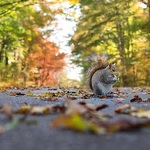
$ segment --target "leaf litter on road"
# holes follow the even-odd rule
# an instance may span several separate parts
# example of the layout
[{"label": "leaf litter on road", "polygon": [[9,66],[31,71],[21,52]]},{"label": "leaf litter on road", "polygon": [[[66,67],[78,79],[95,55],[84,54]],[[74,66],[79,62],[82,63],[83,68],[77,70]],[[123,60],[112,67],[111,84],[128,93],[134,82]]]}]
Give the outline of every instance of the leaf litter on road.
[{"label": "leaf litter on road", "polygon": [[[23,122],[27,122],[26,116],[31,115],[45,115],[58,114],[58,118],[57,116],[50,125],[51,127],[56,128],[60,127],[82,132],[90,132],[98,134],[102,134],[115,132],[124,131],[136,128],[150,127],[150,114],[149,110],[139,109],[134,107],[129,104],[121,105],[125,100],[124,96],[127,96],[127,93],[120,90],[119,89],[114,92],[116,95],[117,101],[114,101],[114,104],[118,104],[122,106],[120,106],[114,110],[115,117],[108,113],[102,113],[100,110],[111,107],[106,104],[102,104],[98,106],[93,105],[86,102],[86,99],[93,97],[93,93],[88,93],[83,90],[77,90],[65,90],[53,92],[49,91],[41,94],[32,92],[30,90],[26,90],[25,95],[32,96],[41,100],[52,101],[56,101],[60,97],[66,101],[62,104],[51,105],[43,106],[36,106],[24,105],[17,109],[10,108],[6,105],[0,107],[1,113],[5,113],[7,117],[12,118],[9,123],[5,126],[0,126],[0,132],[11,129],[15,128],[19,124]],[[142,99],[136,94],[129,102],[141,102],[145,101],[148,102],[149,98]],[[136,122],[131,121],[133,120],[121,116],[123,115],[121,114],[131,116],[134,120],[136,117]],[[9,94],[13,96],[19,95],[23,95],[22,93],[16,92]],[[23,115],[22,119],[16,119],[16,114],[21,114]],[[102,96],[98,98],[101,100],[106,99],[107,101],[107,96]],[[76,99],[85,99],[85,101],[80,102],[76,102]],[[132,91],[132,94],[136,93],[135,88],[134,90],[135,92]],[[147,120],[141,120],[141,118],[145,118]]]},{"label": "leaf litter on road", "polygon": [[8,122],[2,126],[0,126],[0,133],[2,133],[13,129],[17,127],[23,123],[26,124],[31,124],[31,123],[33,124],[37,121],[33,120],[27,120],[27,114],[24,114],[24,115],[20,117],[15,115],[15,112],[13,108],[8,104],[2,104],[4,105],[0,106],[0,113],[3,113],[8,118]]},{"label": "leaf litter on road", "polygon": [[[130,119],[125,117],[119,117],[121,118],[115,117],[113,117],[109,115],[104,114],[98,111],[96,110],[98,109],[90,109],[95,107],[94,106],[90,107],[88,105],[80,103],[75,103],[77,102],[67,100],[67,106],[66,110],[63,115],[62,115],[58,117],[51,123],[51,127],[61,127],[71,129],[77,131],[91,132],[94,133],[99,134],[110,133],[114,132],[130,130],[135,128],[148,127],[150,126],[150,121],[149,119],[143,120],[138,120],[138,118],[136,118],[136,122],[134,122]],[[134,107],[126,104],[126,105],[121,106],[115,110],[118,114],[122,114],[124,113],[130,115],[131,117],[133,116],[132,113],[135,112],[136,114],[137,109]]]}]

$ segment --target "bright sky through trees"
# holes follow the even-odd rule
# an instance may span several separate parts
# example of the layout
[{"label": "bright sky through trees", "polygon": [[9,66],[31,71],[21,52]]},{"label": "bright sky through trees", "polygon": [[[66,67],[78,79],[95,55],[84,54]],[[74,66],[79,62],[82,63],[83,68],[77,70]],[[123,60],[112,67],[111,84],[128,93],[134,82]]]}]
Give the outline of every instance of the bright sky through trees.
[{"label": "bright sky through trees", "polygon": [[[76,66],[75,64],[71,64],[70,57],[71,59],[71,48],[68,44],[68,43],[70,40],[76,29],[77,22],[76,22],[81,14],[80,10],[79,5],[76,5],[75,8],[71,8],[71,5],[67,2],[65,2],[61,4],[62,8],[63,6],[64,14],[58,14],[55,16],[55,20],[53,21],[53,25],[49,28],[54,28],[54,32],[53,30],[50,39],[52,42],[56,43],[56,45],[60,48],[60,52],[66,53],[69,56],[66,58],[67,64],[68,64],[66,69],[67,71],[67,77],[71,79],[75,79],[79,80],[81,76],[80,77],[81,69],[81,68]],[[58,4],[57,3],[56,8],[59,7],[60,4]]]}]

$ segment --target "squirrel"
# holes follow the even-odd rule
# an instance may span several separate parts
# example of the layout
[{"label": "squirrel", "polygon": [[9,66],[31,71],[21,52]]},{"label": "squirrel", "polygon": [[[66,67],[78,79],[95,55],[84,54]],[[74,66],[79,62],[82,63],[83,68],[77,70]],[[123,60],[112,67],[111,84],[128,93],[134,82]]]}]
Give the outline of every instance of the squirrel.
[{"label": "squirrel", "polygon": [[95,95],[109,95],[110,91],[111,91],[112,87],[119,79],[118,77],[119,73],[118,68],[117,69],[115,62],[114,64],[108,63],[108,61],[107,57],[101,57],[97,55],[95,55],[91,57],[93,58],[89,58],[93,61],[94,61],[98,62],[88,71],[87,76],[88,85]]}]

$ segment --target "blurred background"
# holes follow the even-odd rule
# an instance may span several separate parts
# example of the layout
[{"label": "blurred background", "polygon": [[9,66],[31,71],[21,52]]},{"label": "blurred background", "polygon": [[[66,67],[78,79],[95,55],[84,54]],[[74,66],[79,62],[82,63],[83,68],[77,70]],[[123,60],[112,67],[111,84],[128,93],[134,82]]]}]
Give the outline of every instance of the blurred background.
[{"label": "blurred background", "polygon": [[150,0],[68,0],[0,0],[0,87],[18,86],[29,87],[38,87],[42,86],[47,87],[68,87],[72,86],[77,87],[82,87],[86,86],[86,74],[89,68],[92,66],[93,62],[88,61],[88,58],[94,54],[103,55],[107,55],[110,62],[115,62],[120,70],[120,79],[116,86],[150,86]]}]

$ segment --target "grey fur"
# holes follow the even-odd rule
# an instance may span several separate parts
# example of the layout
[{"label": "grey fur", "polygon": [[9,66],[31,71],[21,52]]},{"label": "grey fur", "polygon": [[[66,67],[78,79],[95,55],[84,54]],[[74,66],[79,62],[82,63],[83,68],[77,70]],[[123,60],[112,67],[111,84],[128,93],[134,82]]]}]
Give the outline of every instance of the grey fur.
[{"label": "grey fur", "polygon": [[92,89],[95,95],[101,95],[109,93],[111,91],[112,87],[115,83],[115,82],[119,80],[118,79],[110,70],[108,65],[106,68],[97,70],[93,75],[91,79],[91,81]]}]

